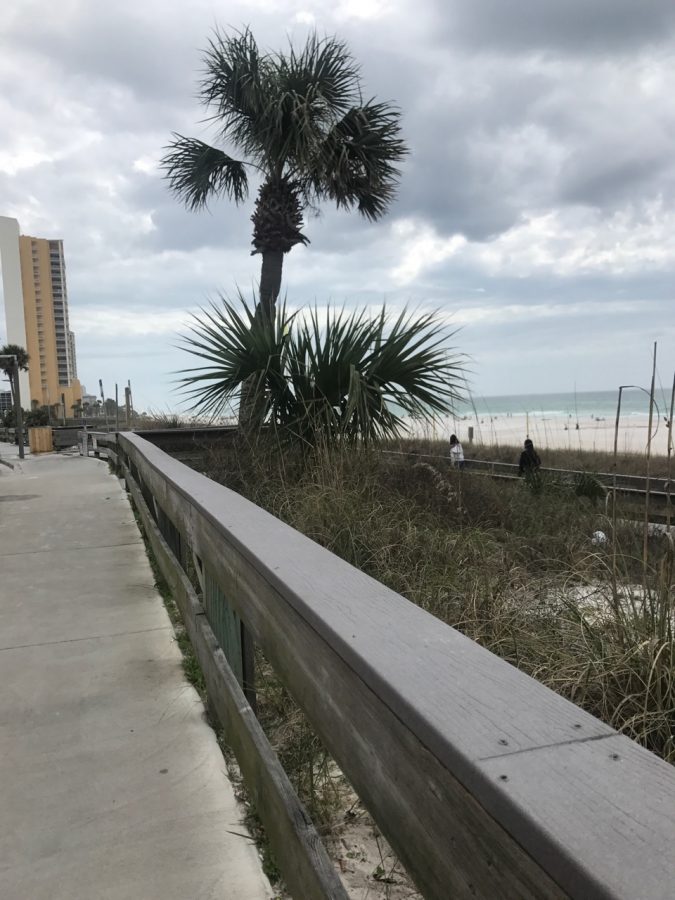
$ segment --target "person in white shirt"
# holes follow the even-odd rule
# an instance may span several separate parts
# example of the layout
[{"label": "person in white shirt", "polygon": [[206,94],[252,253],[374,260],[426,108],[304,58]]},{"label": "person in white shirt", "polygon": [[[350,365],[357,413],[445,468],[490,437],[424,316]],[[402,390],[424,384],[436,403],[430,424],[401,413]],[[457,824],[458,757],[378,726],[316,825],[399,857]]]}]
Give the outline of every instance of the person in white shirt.
[{"label": "person in white shirt", "polygon": [[450,454],[452,466],[460,469],[464,469],[464,455],[462,446],[455,434],[450,435]]}]

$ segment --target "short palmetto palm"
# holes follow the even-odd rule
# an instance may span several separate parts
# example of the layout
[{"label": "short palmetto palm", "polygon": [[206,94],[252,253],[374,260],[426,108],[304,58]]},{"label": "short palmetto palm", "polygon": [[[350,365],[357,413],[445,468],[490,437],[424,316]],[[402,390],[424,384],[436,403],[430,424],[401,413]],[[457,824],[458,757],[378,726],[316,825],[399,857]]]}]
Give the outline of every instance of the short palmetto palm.
[{"label": "short palmetto palm", "polygon": [[174,193],[193,211],[204,207],[211,198],[224,195],[238,204],[247,198],[250,172],[261,181],[253,215],[253,252],[262,254],[260,304],[271,313],[280,290],[283,258],[295,245],[309,243],[302,231],[304,209],[326,199],[345,209],[355,208],[367,219],[376,220],[386,212],[399,182],[397,164],[408,151],[400,137],[399,112],[388,104],[363,99],[358,68],[345,45],[337,39],[311,36],[299,52],[291,47],[287,53],[262,53],[249,30],[230,36],[215,34],[204,57],[205,71],[200,84],[200,99],[209,111],[208,119],[215,125],[218,142],[234,149],[240,160],[203,141],[175,134],[161,163]]},{"label": "short palmetto palm", "polygon": [[318,438],[370,441],[393,436],[406,428],[405,416],[428,420],[452,410],[463,381],[462,358],[447,346],[452,335],[435,314],[412,315],[405,311],[391,318],[384,309],[374,315],[328,308],[322,314],[317,307],[290,315],[284,303],[272,315],[258,312],[241,297],[238,305],[224,298],[221,304],[213,304],[196,316],[182,347],[203,360],[203,365],[180,372],[182,387],[198,415],[221,416],[235,399],[244,383],[254,383],[257,396],[258,424],[266,422],[280,427],[286,434],[314,445]]}]

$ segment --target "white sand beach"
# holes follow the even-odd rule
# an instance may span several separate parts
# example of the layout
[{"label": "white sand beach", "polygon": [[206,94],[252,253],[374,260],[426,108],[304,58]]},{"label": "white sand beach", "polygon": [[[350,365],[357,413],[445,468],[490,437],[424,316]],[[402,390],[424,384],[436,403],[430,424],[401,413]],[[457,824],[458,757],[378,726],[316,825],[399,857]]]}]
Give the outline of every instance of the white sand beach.
[{"label": "white sand beach", "polygon": [[[470,416],[446,419],[435,427],[422,426],[415,429],[415,433],[442,440],[448,440],[451,433],[456,433],[466,448],[469,443],[469,427],[473,427],[473,439],[476,444],[520,446],[526,437],[530,437],[536,446],[542,448],[563,448],[605,451],[612,451],[614,444],[615,418],[579,417],[577,430],[577,420],[567,416],[550,416],[535,414],[514,414],[493,416]],[[648,441],[649,427],[648,417],[633,414],[620,421],[618,446],[619,452],[645,453]],[[668,428],[664,420],[655,420],[652,425],[651,451],[653,455],[667,455]]]}]

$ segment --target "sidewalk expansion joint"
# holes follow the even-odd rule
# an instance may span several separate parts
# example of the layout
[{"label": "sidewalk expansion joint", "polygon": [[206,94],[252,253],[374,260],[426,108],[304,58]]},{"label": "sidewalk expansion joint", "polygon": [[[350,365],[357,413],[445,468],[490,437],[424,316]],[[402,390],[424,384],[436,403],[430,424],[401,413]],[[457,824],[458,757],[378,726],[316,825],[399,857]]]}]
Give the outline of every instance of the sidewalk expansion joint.
[{"label": "sidewalk expansion joint", "polygon": [[174,630],[172,625],[154,627],[152,628],[135,630],[100,634],[89,635],[75,638],[48,641],[11,646],[0,647],[0,652],[49,646],[94,640],[99,640],[108,638],[123,637],[134,635]]},{"label": "sidewalk expansion joint", "polygon": [[58,547],[59,548],[43,548],[34,550],[20,551],[9,553],[0,553],[0,559],[19,556],[24,556],[51,553],[81,552],[86,551],[104,549],[112,549],[120,547],[143,545],[143,541],[140,538],[136,540],[116,544],[109,544],[86,546]]}]

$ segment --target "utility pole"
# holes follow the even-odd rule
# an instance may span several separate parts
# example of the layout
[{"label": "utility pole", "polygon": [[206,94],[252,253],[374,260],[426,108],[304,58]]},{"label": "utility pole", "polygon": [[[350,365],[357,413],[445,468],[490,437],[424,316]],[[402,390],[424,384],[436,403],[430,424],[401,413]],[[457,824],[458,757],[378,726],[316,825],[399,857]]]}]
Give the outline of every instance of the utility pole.
[{"label": "utility pole", "polygon": [[18,360],[14,356],[13,375],[15,403],[15,414],[16,426],[18,433],[19,459],[24,459],[24,449],[23,418],[20,394],[19,369]]},{"label": "utility pole", "polygon": [[119,432],[119,400],[118,385],[116,382],[115,387],[115,406],[116,428],[116,432]]},{"label": "utility pole", "polygon": [[125,400],[126,422],[127,429],[131,430],[131,390],[129,385],[125,389]]}]

